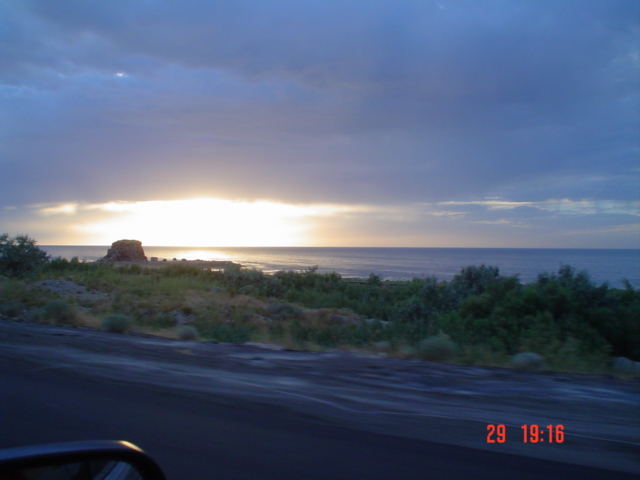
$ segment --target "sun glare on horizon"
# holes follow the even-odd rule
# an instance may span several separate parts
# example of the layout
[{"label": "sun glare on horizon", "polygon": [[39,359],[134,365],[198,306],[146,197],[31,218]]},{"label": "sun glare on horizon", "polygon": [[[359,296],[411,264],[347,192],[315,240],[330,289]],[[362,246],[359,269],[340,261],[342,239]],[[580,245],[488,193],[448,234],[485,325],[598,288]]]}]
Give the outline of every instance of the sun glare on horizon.
[{"label": "sun glare on horizon", "polygon": [[84,210],[93,210],[97,217],[77,225],[75,229],[87,242],[94,244],[109,244],[119,238],[135,238],[147,245],[196,247],[202,246],[303,246],[309,243],[308,232],[313,227],[309,217],[332,214],[332,206],[296,206],[267,201],[248,202],[206,198],[184,200],[162,201],[116,202],[85,206]]}]

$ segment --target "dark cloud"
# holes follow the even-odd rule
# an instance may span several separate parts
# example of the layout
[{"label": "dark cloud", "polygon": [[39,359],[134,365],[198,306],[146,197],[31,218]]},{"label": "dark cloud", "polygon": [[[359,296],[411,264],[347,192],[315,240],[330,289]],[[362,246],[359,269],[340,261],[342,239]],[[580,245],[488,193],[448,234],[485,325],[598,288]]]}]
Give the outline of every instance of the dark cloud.
[{"label": "dark cloud", "polygon": [[[222,69],[257,78],[287,77],[312,88],[351,89],[374,96],[382,93],[385,99],[417,96],[446,104],[457,99],[485,104],[514,102],[539,105],[540,101],[565,102],[597,87],[598,76],[627,54],[637,38],[637,6],[630,2],[598,2],[585,5],[581,2],[479,2],[471,1],[415,2],[364,1],[356,2],[226,2],[112,1],[99,6],[91,2],[41,0],[15,3],[23,7],[7,8],[14,23],[9,26],[11,44],[28,57],[29,63],[44,67],[111,70],[116,62],[140,71],[175,63],[186,69]],[[623,78],[626,67],[617,65]]]},{"label": "dark cloud", "polygon": [[0,162],[3,172],[0,205],[74,201],[140,200],[201,195],[300,202],[391,204],[479,199],[500,195],[518,202],[553,199],[637,201],[637,159],[640,152],[640,6],[637,2],[525,1],[285,1],[189,2],[126,0],[103,2],[0,0]]}]

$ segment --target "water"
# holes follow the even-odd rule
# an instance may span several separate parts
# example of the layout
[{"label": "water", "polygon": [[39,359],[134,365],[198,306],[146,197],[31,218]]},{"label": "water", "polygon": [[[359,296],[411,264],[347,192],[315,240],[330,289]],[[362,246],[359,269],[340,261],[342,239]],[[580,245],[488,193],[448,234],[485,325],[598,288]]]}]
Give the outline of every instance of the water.
[{"label": "water", "polygon": [[[283,247],[228,247],[216,248],[143,246],[147,257],[195,260],[228,260],[268,272],[280,270],[301,270],[317,265],[320,272],[336,271],[345,277],[367,277],[373,272],[385,279],[402,280],[434,276],[440,280],[449,280],[464,267],[470,265],[490,265],[499,267],[502,275],[517,275],[523,283],[534,281],[540,272],[557,272],[561,264],[568,264],[580,271],[585,269],[596,284],[608,282],[610,286],[620,288],[625,277],[636,288],[640,288],[640,250],[600,249],[528,249],[474,248],[361,248]],[[40,246],[51,255],[69,259],[75,256],[82,260],[94,261],[104,256],[109,247],[105,246]]]}]

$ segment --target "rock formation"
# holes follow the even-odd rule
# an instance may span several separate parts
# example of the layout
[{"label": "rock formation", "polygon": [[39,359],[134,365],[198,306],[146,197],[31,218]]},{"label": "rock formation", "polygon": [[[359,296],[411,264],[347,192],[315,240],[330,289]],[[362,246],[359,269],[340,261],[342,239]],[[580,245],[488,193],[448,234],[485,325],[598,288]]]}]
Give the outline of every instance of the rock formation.
[{"label": "rock formation", "polygon": [[106,256],[101,260],[111,262],[125,261],[128,262],[146,262],[147,258],[144,253],[141,242],[136,240],[120,240],[113,243]]}]

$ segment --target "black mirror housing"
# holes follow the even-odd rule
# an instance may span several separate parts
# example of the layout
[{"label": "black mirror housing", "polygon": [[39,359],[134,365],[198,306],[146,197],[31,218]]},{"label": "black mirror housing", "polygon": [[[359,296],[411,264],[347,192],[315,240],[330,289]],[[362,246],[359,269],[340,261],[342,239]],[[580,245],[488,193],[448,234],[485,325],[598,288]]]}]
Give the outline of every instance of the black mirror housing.
[{"label": "black mirror housing", "polygon": [[166,480],[165,475],[155,460],[138,447],[126,441],[112,441],[96,440],[38,445],[0,450],[0,480],[6,477],[9,473],[27,469],[44,468],[55,465],[105,461],[124,462],[134,467],[144,480]]}]

